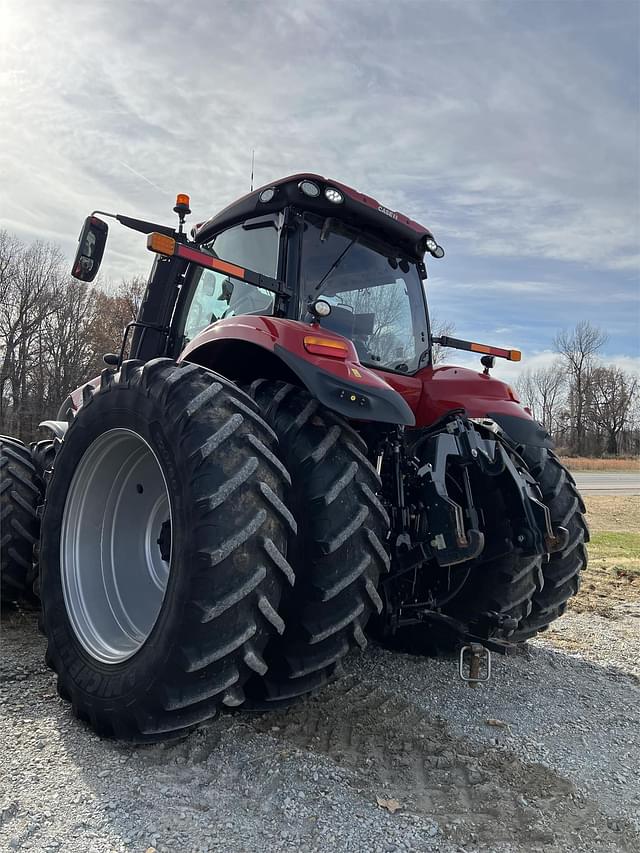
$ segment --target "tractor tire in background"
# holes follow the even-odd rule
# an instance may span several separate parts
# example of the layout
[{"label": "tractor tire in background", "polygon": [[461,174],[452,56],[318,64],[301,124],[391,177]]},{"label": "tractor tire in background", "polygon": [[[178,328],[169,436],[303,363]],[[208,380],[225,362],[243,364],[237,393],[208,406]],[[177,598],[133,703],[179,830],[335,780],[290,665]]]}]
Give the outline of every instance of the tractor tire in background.
[{"label": "tractor tire in background", "polygon": [[60,443],[60,439],[46,438],[32,443],[30,446],[33,464],[40,479],[44,482],[47,472],[52,471],[53,463],[55,458],[56,448]]},{"label": "tractor tire in background", "polygon": [[2,436],[0,440],[0,604],[15,602],[23,598],[30,598],[30,580],[32,576],[33,550],[39,536],[38,506],[41,501],[42,483],[38,475],[29,449],[19,440]]},{"label": "tractor tire in background", "polygon": [[57,674],[59,695],[71,702],[75,715],[91,724],[98,734],[141,742],[185,731],[214,714],[220,705],[237,706],[245,700],[243,685],[253,675],[266,673],[263,650],[269,638],[285,628],[278,610],[282,589],[292,574],[286,559],[286,542],[296,525],[283,500],[289,477],[277,457],[277,439],[251,399],[226,379],[197,365],[160,358],[148,362],[126,361],[118,372],[103,370],[99,387],[85,386],[82,407],[73,419],[56,457],[47,487],[41,538],[41,590],[48,663]]},{"label": "tractor tire in background", "polygon": [[[40,526],[40,518],[42,513],[44,497],[44,485],[52,470],[57,448],[61,443],[59,439],[42,439],[30,445],[32,460],[38,477],[42,485],[42,492],[38,514],[38,533]],[[33,550],[32,570],[27,574],[27,586],[29,591],[33,593],[33,599],[35,603],[40,604],[40,587],[39,564],[40,543],[39,539]],[[39,627],[42,632],[42,619],[40,613],[39,620]]]},{"label": "tractor tire in background", "polygon": [[580,573],[587,567],[587,555],[586,544],[589,540],[589,531],[585,516],[585,506],[572,476],[550,449],[537,447],[525,447],[521,451],[531,473],[538,482],[545,503],[549,509],[553,527],[563,526],[569,530],[569,540],[563,551],[548,555],[543,562],[542,569],[544,584],[533,596],[531,612],[522,621],[512,639],[516,641],[523,642],[548,628],[551,623],[565,612],[568,600],[578,592],[580,584]]},{"label": "tractor tire in background", "polygon": [[377,587],[380,574],[389,570],[389,559],[386,548],[390,520],[377,495],[381,486],[377,473],[366,457],[367,446],[354,430],[340,417],[324,407],[304,389],[283,382],[257,379],[248,389],[266,419],[278,435],[280,457],[292,477],[290,504],[296,517],[299,532],[290,538],[288,551],[289,561],[295,574],[295,585],[285,590],[282,612],[286,625],[284,633],[271,639],[265,654],[269,669],[264,679],[254,679],[251,686],[253,698],[277,701],[300,696],[325,684],[334,676],[341,660],[352,647],[366,647],[365,626],[371,614],[382,607]]}]

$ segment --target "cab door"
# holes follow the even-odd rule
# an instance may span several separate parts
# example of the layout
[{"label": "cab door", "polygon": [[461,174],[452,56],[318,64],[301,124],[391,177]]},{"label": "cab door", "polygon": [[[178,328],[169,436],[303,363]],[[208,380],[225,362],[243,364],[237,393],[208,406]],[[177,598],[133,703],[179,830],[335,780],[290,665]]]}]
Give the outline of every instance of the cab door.
[{"label": "cab door", "polygon": [[[187,270],[185,284],[176,308],[176,313],[172,325],[174,329],[174,356],[178,355],[191,340],[202,330],[221,319],[244,314],[265,315],[270,316],[274,314],[275,296],[273,292],[239,280],[229,275],[194,265]],[[282,232],[281,217],[269,215],[250,219],[225,229],[199,248],[217,258],[272,278],[277,278],[280,271]]]}]

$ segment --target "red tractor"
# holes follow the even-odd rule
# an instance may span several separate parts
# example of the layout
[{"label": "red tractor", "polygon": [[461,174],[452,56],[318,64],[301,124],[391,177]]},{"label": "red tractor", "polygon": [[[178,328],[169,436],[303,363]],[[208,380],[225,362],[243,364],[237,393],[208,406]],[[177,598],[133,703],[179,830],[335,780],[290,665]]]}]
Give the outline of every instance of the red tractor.
[{"label": "red tractor", "polygon": [[[48,664],[57,672],[60,695],[101,734],[142,741],[189,728],[225,705],[288,699],[319,688],[334,676],[351,646],[365,647],[368,632],[419,653],[472,643],[497,651],[529,639],[562,614],[586,563],[584,507],[572,479],[552,451],[551,439],[505,383],[490,376],[495,357],[519,360],[519,352],[431,335],[424,288],[425,258],[445,255],[428,229],[349,187],[309,173],[281,179],[250,193],[185,234],[189,198],[177,196],[178,229],[117,215],[118,222],[144,234],[155,259],[139,317],[126,329],[120,354],[107,354],[102,375],[70,395],[49,427],[55,438],[28,451],[11,440],[3,440],[1,462],[7,471],[2,513],[23,522],[4,528],[2,569],[13,582],[30,568],[36,504],[42,522],[36,551]],[[77,279],[91,282],[99,272],[108,226],[95,212],[85,221],[72,271]],[[484,370],[432,365],[433,343],[480,353]]]}]

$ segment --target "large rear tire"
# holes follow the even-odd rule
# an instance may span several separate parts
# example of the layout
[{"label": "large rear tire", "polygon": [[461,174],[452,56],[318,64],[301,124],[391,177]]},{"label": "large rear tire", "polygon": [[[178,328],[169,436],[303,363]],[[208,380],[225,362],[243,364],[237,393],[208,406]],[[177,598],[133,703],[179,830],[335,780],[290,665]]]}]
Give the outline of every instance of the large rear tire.
[{"label": "large rear tire", "polygon": [[29,449],[19,440],[2,436],[0,440],[0,604],[14,602],[29,594],[28,589],[32,570],[34,546],[38,540],[39,528],[37,509],[42,493],[42,484],[37,474]]},{"label": "large rear tire", "polygon": [[547,629],[552,622],[562,616],[571,597],[577,594],[580,586],[580,573],[587,567],[587,555],[586,544],[589,540],[589,531],[585,516],[585,505],[576,487],[573,477],[550,449],[536,447],[526,447],[522,454],[538,484],[550,513],[553,527],[563,526],[569,530],[568,543],[562,551],[545,556],[542,567],[544,585],[533,595],[531,612],[522,621],[512,639],[522,642]]},{"label": "large rear tire", "polygon": [[73,420],[55,460],[48,485],[42,523],[41,588],[48,663],[57,672],[59,694],[71,702],[76,716],[89,722],[100,735],[140,741],[183,731],[212,716],[220,705],[236,706],[244,700],[243,684],[253,675],[267,671],[262,652],[270,636],[285,630],[277,608],[290,571],[285,556],[287,535],[296,525],[283,500],[288,477],[275,455],[277,439],[248,397],[229,381],[199,366],[157,358],[147,363],[126,361],[118,373],[103,371],[99,388],[85,386],[83,406]]},{"label": "large rear tire", "polygon": [[267,675],[253,684],[256,698],[282,700],[301,695],[327,683],[335,673],[340,661],[353,646],[364,648],[366,644],[364,628],[372,612],[381,610],[381,602],[377,589],[379,575],[389,569],[389,558],[385,547],[389,526],[388,516],[377,495],[381,487],[378,475],[366,457],[367,448],[360,436],[342,419],[324,407],[304,389],[282,382],[258,380],[248,389],[279,438],[280,457],[292,476],[291,504],[298,523],[298,535],[290,538],[288,555],[295,574],[295,587],[286,591],[282,612],[286,625],[285,634],[271,639],[265,655],[269,668]]}]

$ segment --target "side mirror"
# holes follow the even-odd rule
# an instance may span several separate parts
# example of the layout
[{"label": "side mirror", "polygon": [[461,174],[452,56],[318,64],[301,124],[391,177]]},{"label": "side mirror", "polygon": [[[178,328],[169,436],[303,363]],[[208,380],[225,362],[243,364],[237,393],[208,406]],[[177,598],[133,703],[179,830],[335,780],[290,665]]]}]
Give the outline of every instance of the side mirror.
[{"label": "side mirror", "polygon": [[104,221],[94,216],[88,216],[85,221],[79,237],[78,245],[71,272],[72,276],[82,281],[91,282],[96,278],[104,252],[108,231],[108,226]]}]

